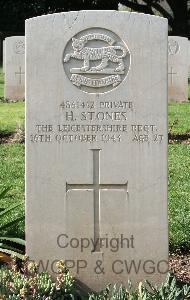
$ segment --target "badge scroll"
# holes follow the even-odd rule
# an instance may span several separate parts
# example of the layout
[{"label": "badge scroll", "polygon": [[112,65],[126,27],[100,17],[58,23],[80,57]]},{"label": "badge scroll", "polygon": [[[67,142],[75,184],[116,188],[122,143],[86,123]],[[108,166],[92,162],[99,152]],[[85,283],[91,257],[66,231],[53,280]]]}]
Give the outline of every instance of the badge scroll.
[{"label": "badge scroll", "polygon": [[168,42],[168,54],[170,55],[174,55],[178,53],[180,49],[180,47],[177,41],[173,39],[170,39]]},{"label": "badge scroll", "polygon": [[14,44],[14,52],[17,54],[24,54],[25,52],[25,44],[23,40],[17,40]]},{"label": "badge scroll", "polygon": [[84,91],[93,93],[96,92],[105,92],[111,90],[117,86],[123,81],[129,70],[130,62],[130,55],[128,47],[116,35],[109,31],[104,29],[94,29],[93,32],[84,31],[73,37],[68,43],[63,54],[63,63],[65,71],[70,81],[79,88]]}]

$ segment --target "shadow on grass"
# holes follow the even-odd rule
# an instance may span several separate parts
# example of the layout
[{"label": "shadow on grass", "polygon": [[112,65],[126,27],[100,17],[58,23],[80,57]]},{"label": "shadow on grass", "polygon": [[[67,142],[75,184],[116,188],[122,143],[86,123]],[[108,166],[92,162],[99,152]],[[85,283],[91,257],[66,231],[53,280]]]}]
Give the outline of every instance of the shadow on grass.
[{"label": "shadow on grass", "polygon": [[9,141],[13,135],[15,133],[5,132],[1,132],[0,135],[0,144],[4,144],[9,143]]},{"label": "shadow on grass", "polygon": [[184,141],[190,139],[190,132],[188,133],[180,134],[168,133],[168,139],[174,141],[179,142]]}]

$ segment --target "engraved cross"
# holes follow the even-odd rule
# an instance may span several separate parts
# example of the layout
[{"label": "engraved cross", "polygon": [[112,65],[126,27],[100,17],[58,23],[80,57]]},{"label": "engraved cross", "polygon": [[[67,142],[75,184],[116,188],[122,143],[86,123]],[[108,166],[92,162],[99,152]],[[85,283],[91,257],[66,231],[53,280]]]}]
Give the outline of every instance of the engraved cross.
[{"label": "engraved cross", "polygon": [[173,85],[173,75],[174,75],[178,74],[173,72],[173,67],[171,67],[170,71],[171,72],[167,74],[170,75],[171,75],[170,78],[170,84]]},{"label": "engraved cross", "polygon": [[96,245],[95,250],[96,252],[100,252],[100,246],[98,242],[100,237],[100,191],[103,190],[122,190],[126,192],[127,195],[128,191],[127,189],[128,185],[128,182],[121,184],[101,184],[100,181],[100,153],[101,149],[91,149],[91,150],[93,154],[93,183],[91,184],[72,184],[66,183],[66,193],[70,190],[93,190],[94,208],[94,240]]},{"label": "engraved cross", "polygon": [[21,67],[19,67],[19,72],[15,72],[15,75],[19,75],[19,84],[23,83],[22,82],[22,75],[26,74],[23,72],[22,71]]}]

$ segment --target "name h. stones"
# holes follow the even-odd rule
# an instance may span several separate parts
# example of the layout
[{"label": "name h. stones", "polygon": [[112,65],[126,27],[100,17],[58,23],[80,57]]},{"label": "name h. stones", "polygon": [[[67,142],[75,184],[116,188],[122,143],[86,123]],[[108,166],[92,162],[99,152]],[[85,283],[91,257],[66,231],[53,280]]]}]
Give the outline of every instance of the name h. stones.
[{"label": "name h. stones", "polygon": [[27,102],[26,151],[26,200],[27,204],[26,221],[27,254],[38,262],[40,261],[52,272],[56,271],[55,264],[57,260],[63,259],[73,275],[86,286],[95,290],[100,290],[108,283],[120,282],[126,284],[129,276],[134,283],[146,279],[158,283],[163,280],[167,271],[168,245],[167,201],[167,21],[162,18],[134,13],[110,11],[83,11],[49,15],[26,20],[26,98]]},{"label": "name h. stones", "polygon": [[168,100],[170,101],[183,102],[188,101],[188,39],[183,37],[173,36],[169,36],[168,39]]},{"label": "name h. stones", "polygon": [[5,90],[4,95],[6,99],[15,100],[21,100],[25,98],[25,43],[25,37],[23,36],[13,36],[5,39],[5,62],[4,66],[5,70]]}]

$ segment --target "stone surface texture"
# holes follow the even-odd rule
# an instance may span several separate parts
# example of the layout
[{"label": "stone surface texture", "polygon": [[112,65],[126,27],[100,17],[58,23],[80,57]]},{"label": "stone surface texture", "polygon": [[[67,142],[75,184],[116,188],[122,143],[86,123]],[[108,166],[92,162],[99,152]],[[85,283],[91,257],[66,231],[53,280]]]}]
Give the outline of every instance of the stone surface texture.
[{"label": "stone surface texture", "polygon": [[3,40],[3,67],[2,65],[3,69],[3,73],[5,73],[5,40]]},{"label": "stone surface texture", "polygon": [[[107,284],[116,282],[126,284],[129,277],[135,283],[145,279],[158,283],[164,280],[167,268],[168,252],[167,181],[167,20],[159,17],[135,13],[111,11],[82,11],[78,12],[61,13],[33,18],[26,21],[26,200],[26,230],[27,254],[53,273],[56,269],[56,261],[63,259],[73,275],[89,289],[100,290]],[[93,248],[91,241],[102,241]]]}]

